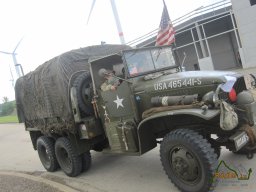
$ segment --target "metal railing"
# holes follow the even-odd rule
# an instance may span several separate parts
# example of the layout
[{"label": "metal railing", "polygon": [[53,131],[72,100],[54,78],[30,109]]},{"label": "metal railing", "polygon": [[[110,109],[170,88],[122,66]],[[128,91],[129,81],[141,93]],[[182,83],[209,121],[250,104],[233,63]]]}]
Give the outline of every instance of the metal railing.
[{"label": "metal railing", "polygon": [[[232,8],[231,0],[222,0],[215,3],[211,4],[207,6],[202,6],[172,21],[173,26],[177,29],[175,30],[178,31],[190,24],[207,19],[208,18],[222,14],[230,11]],[[126,44],[131,46],[135,46],[154,37],[156,37],[158,30],[158,28],[154,30],[129,42]],[[182,26],[180,25],[185,25],[181,27],[177,30],[178,26]]]}]

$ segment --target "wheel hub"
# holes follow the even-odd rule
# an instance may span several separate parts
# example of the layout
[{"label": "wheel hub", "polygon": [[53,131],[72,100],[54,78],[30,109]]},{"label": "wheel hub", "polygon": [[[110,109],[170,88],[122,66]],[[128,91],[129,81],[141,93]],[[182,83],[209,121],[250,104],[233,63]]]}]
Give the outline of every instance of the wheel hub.
[{"label": "wheel hub", "polygon": [[187,171],[188,166],[187,162],[182,159],[183,158],[177,157],[174,159],[173,165],[176,171],[181,174],[185,172],[186,171]]},{"label": "wheel hub", "polygon": [[174,147],[170,152],[170,164],[173,169],[176,173],[178,177],[182,180],[186,182],[195,182],[199,177],[199,164],[197,160],[193,154],[187,149],[184,147],[178,146],[180,147]]}]

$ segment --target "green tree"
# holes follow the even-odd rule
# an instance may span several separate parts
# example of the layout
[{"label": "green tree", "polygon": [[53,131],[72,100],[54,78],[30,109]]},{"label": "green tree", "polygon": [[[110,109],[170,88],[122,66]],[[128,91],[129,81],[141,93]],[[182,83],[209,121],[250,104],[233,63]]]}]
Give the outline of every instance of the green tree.
[{"label": "green tree", "polygon": [[9,101],[8,97],[4,96],[2,99],[3,103],[5,103],[9,102]]},{"label": "green tree", "polygon": [[6,102],[1,105],[2,107],[2,109],[1,116],[5,116],[9,115],[14,111],[15,107],[15,102],[13,101],[9,102]]}]

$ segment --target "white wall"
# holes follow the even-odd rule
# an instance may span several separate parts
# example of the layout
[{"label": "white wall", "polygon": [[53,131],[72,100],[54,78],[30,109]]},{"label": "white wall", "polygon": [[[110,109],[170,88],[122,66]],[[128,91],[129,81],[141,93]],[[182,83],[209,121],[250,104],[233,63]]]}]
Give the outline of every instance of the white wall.
[{"label": "white wall", "polygon": [[236,41],[234,38],[233,43],[231,39],[231,38],[233,34],[233,31],[232,34],[230,33],[219,36],[208,40],[210,47],[211,52],[212,60],[214,64],[214,69],[217,70],[224,70],[228,69],[237,68],[239,67],[236,60],[234,51],[235,51],[239,51],[238,50],[236,47],[235,50],[232,48],[236,46]]},{"label": "white wall", "polygon": [[245,68],[256,67],[256,5],[252,6],[250,4],[250,0],[232,0],[232,3],[233,9],[237,23],[241,41],[244,59],[243,68]]}]

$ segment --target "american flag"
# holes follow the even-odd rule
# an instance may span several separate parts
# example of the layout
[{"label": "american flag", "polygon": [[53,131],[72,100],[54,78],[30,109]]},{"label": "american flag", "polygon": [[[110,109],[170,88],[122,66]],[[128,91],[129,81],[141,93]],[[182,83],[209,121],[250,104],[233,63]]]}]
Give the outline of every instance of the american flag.
[{"label": "american flag", "polygon": [[175,42],[175,32],[169,16],[169,14],[165,3],[163,0],[164,6],[162,14],[161,20],[157,37],[155,46],[169,45]]}]

